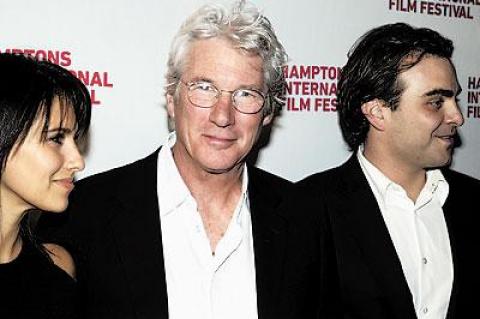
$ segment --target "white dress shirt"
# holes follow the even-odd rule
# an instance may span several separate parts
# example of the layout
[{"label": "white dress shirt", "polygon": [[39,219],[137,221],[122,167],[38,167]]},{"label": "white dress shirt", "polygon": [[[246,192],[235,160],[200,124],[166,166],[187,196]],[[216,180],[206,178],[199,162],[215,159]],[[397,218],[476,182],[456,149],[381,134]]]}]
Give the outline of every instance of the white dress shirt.
[{"label": "white dress shirt", "polygon": [[167,288],[169,319],[236,319],[254,319],[258,317],[257,306],[253,242],[250,211],[247,193],[248,178],[246,165],[243,171],[242,192],[233,216],[223,237],[218,243],[214,256],[212,254],[209,241],[200,215],[197,209],[197,204],[179,173],[170,150],[176,139],[175,133],[171,133],[159,153],[158,162],[158,176],[157,190],[159,203],[164,262]]},{"label": "white dress shirt", "polygon": [[449,237],[442,207],[446,200],[449,190],[449,186],[440,170],[431,170],[427,171],[426,183],[415,203],[408,197],[406,191],[399,185],[387,178],[384,174],[365,158],[361,148],[357,153],[358,160],[378,203],[401,264],[404,274],[412,295],[417,317],[429,319],[446,319],[453,281],[453,265]]}]

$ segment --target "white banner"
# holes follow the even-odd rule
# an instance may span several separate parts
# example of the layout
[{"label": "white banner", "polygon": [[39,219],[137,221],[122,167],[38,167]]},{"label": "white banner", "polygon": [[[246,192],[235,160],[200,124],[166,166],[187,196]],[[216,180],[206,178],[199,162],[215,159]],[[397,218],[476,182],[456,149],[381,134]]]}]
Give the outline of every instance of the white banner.
[{"label": "white banner", "polygon": [[[150,0],[135,1],[119,0],[52,0],[46,1],[0,0],[0,52],[22,52],[51,60],[74,72],[89,87],[94,104],[92,125],[86,159],[87,166],[81,176],[86,176],[133,161],[148,154],[157,148],[168,134],[163,92],[165,69],[170,42],[183,20],[205,1],[185,0],[168,1]],[[276,120],[269,142],[260,153],[257,163],[260,167],[294,181],[313,173],[341,164],[350,154],[344,143],[337,122],[335,93],[338,68],[345,64],[350,47],[365,31],[382,24],[402,21],[413,25],[433,28],[454,41],[456,47],[453,59],[463,91],[459,101],[466,121],[460,131],[462,144],[455,152],[453,168],[480,179],[480,0],[449,1],[370,0],[359,1],[347,0],[301,0],[289,1],[259,0],[254,2],[264,10],[289,54],[291,62],[284,72],[288,78],[290,96],[281,116]]]}]

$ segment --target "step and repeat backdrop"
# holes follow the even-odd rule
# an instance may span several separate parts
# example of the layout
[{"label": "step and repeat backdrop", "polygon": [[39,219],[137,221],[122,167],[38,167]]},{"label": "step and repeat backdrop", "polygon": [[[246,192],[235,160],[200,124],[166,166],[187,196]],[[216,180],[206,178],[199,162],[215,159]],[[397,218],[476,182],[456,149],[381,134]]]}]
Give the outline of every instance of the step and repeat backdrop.
[{"label": "step and repeat backdrop", "polygon": [[[68,69],[84,82],[90,91],[93,104],[92,126],[86,151],[86,168],[80,177],[83,177],[131,162],[152,152],[163,142],[168,132],[164,96],[164,73],[170,42],[183,20],[194,10],[206,2],[197,0],[138,0],[50,0],[46,1],[0,0],[0,52],[19,52],[52,61]],[[453,58],[462,90],[459,103],[466,121],[460,131],[462,144],[455,152],[453,166],[456,170],[480,178],[480,0],[294,0],[254,0],[271,21],[290,58],[289,64],[284,70],[289,86],[286,106],[276,121],[267,144],[260,152],[257,161],[258,166],[291,180],[296,181],[312,173],[336,166],[346,160],[349,154],[338,127],[336,109],[336,86],[339,70],[346,62],[347,53],[357,38],[369,29],[385,23],[401,22],[433,28],[454,41],[456,48]],[[230,1],[210,1],[226,4]]]}]

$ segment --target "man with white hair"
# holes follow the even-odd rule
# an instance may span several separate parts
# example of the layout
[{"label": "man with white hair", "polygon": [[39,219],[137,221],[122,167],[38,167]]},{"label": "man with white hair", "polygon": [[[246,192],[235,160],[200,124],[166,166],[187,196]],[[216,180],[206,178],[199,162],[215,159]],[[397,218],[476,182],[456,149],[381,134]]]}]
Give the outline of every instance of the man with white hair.
[{"label": "man with white hair", "polygon": [[240,1],[229,11],[219,6],[203,6],[185,21],[174,39],[168,61],[166,96],[169,119],[174,129],[159,150],[153,154],[132,164],[90,177],[79,182],[72,196],[67,222],[61,226],[63,242],[79,257],[79,283],[84,290],[87,316],[97,318],[303,318],[314,318],[326,312],[326,286],[327,240],[321,213],[310,214],[291,182],[246,164],[246,158],[252,151],[264,127],[271,124],[276,111],[284,102],[285,82],[281,68],[286,62],[287,56],[270,23],[254,6]]}]

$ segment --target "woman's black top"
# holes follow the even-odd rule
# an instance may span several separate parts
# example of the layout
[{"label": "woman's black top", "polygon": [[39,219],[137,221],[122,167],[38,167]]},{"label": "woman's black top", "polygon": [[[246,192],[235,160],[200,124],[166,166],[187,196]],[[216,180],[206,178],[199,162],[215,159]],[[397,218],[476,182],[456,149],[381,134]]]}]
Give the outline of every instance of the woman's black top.
[{"label": "woman's black top", "polygon": [[54,264],[47,255],[39,249],[28,240],[23,240],[23,247],[18,257],[9,263],[4,264],[0,264],[0,288],[1,292],[0,301],[0,318],[5,319],[16,318],[33,318],[37,319],[44,318],[52,319],[59,318],[66,319],[73,318],[77,318],[75,309],[76,297],[76,283],[68,274]]}]

